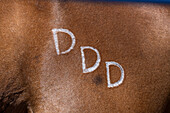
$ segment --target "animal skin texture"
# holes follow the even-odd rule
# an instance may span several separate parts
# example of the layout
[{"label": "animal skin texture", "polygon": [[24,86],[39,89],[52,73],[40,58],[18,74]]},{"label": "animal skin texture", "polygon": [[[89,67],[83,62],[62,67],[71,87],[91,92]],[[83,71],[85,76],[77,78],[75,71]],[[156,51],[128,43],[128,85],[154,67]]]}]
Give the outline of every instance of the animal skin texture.
[{"label": "animal skin texture", "polygon": [[[170,46],[169,42],[170,38],[170,5],[147,3],[99,2],[93,2],[62,0],[0,0],[0,113],[26,113],[24,106],[28,108],[28,113],[163,113],[168,101],[168,96],[170,92]],[[76,41],[75,47],[69,53],[61,55],[57,55],[52,32],[54,28],[62,28],[70,30],[75,35]],[[90,46],[95,48],[100,52],[101,60],[100,66],[94,71],[90,73],[82,73],[82,62],[80,46]],[[125,78],[123,82],[120,86],[112,88],[107,88],[106,68],[105,61],[115,61],[121,64],[125,72]],[[68,34],[58,33],[60,50],[63,51],[70,47],[71,41]],[[87,67],[92,66],[96,59],[96,55],[93,51],[85,50],[85,54]],[[114,66],[110,66],[111,81],[116,82],[120,76],[120,69]],[[22,105],[20,112],[8,107]]]}]

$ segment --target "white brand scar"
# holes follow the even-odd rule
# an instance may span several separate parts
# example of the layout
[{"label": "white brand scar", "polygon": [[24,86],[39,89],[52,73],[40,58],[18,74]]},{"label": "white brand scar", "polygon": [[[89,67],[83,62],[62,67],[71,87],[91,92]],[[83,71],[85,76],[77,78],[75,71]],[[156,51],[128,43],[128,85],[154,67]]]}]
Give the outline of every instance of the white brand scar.
[{"label": "white brand scar", "polygon": [[[112,62],[106,62],[107,76],[108,87],[111,88],[112,87],[116,87],[123,83],[124,77],[124,69],[123,68],[119,63],[111,61]],[[110,78],[110,74],[109,67],[110,65],[114,65],[120,68],[121,74],[120,80],[116,82],[113,84],[111,83]]]},{"label": "white brand scar", "polygon": [[[93,71],[96,70],[100,63],[101,59],[99,53],[100,52],[96,49],[92,47],[88,46],[84,46],[80,47],[81,49],[82,61],[82,65],[83,73],[88,73]],[[91,67],[87,68],[86,69],[85,58],[84,51],[83,50],[86,49],[90,49],[94,51],[95,53],[96,51],[97,57],[96,63]]]},{"label": "white brand scar", "polygon": [[[69,53],[74,47],[76,42],[76,40],[74,34],[70,31],[66,29],[54,29],[56,28],[52,29],[53,35],[56,51],[58,55],[63,54]],[[81,46],[80,48],[82,60],[82,67],[83,73],[89,73],[94,71],[99,67],[101,60],[100,54],[98,50],[92,47],[88,46]],[[109,61],[105,62],[106,64],[107,84],[108,88],[111,88],[116,87],[123,83],[124,79],[124,70],[122,66],[118,63],[113,61]],[[67,34],[71,37],[72,41],[72,43],[69,49],[66,50],[62,52],[60,52],[59,48],[58,37],[57,33],[59,32],[65,33]],[[85,49],[89,49],[95,52],[97,56],[97,59],[95,63],[92,67],[87,68],[86,65],[85,60],[85,56],[84,51]],[[119,80],[117,82],[113,83],[111,83],[110,76],[110,70],[109,66],[112,65],[119,67],[120,71],[121,71],[121,75]]]},{"label": "white brand scar", "polygon": [[60,55],[59,45],[58,41],[58,37],[57,33],[59,32],[68,33],[66,34],[70,35],[71,39],[72,39],[72,43],[69,49],[63,52],[61,52],[61,54],[65,54],[71,51],[74,47],[76,42],[74,34],[70,31],[66,29],[54,29],[56,28],[52,29],[53,35],[54,40],[57,54]]}]

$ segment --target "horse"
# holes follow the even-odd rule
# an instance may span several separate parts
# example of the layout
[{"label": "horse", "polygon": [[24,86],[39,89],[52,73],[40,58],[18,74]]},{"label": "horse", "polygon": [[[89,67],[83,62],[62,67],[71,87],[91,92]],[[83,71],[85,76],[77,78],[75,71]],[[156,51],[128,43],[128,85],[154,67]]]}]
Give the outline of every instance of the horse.
[{"label": "horse", "polygon": [[[170,63],[169,59],[170,47],[169,40],[170,36],[169,19],[170,6],[165,4],[147,3],[105,2],[77,1],[61,0],[1,0],[0,3],[0,89],[0,112],[5,113],[95,113],[169,113],[165,109],[168,104],[170,91]],[[82,49],[82,47],[90,47],[94,49]],[[108,62],[115,63],[115,65],[109,66]],[[115,84],[118,80],[120,84]],[[94,68],[95,61],[97,66]],[[82,71],[88,68],[88,71]],[[122,76],[121,82],[119,81]]]}]

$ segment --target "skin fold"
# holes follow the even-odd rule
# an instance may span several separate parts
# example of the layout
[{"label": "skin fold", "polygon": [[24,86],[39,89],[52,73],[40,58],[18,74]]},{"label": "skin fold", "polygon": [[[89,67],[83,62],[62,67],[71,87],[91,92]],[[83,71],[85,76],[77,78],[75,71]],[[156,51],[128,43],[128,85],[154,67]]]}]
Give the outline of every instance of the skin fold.
[{"label": "skin fold", "polygon": [[[170,6],[161,4],[143,3],[94,2],[67,1],[47,0],[0,0],[0,110],[5,113],[10,105],[17,105],[26,101],[29,113],[161,113],[164,111],[170,91],[170,46],[169,42],[170,38],[170,14]],[[76,40],[75,47],[69,53],[61,55],[57,55],[52,32],[52,28],[62,28],[70,30],[75,36]],[[90,73],[82,73],[82,62],[80,46],[90,46],[95,48],[100,52],[101,60],[100,66],[94,71]],[[106,65],[105,64],[106,61],[114,61],[120,63],[124,69],[125,73],[125,78],[123,82],[120,86],[112,88],[107,87]],[[62,52],[69,48],[71,44],[71,40],[69,35],[59,32],[58,37],[59,47]],[[93,51],[85,50],[86,63],[88,67],[92,66],[96,59],[96,55]],[[120,76],[120,69],[112,65],[110,68],[111,81],[116,82]]]}]

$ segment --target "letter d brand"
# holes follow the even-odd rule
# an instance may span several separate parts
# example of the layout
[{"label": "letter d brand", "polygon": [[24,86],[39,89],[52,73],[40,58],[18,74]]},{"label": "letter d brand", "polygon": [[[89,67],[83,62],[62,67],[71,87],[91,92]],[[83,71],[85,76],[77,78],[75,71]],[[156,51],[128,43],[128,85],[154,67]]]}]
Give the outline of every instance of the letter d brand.
[{"label": "letter d brand", "polygon": [[[107,75],[107,79],[108,85],[109,88],[116,87],[123,83],[124,77],[124,70],[122,66],[118,63],[113,61],[109,62],[106,62]],[[110,80],[110,71],[109,66],[112,65],[119,67],[121,72],[121,76],[119,80],[116,82],[112,84]]]},{"label": "letter d brand", "polygon": [[[80,47],[81,49],[82,61],[82,65],[83,73],[88,73],[93,71],[97,69],[100,63],[101,59],[99,53],[99,51],[98,50],[92,47],[88,46],[84,46]],[[96,63],[91,67],[87,68],[86,69],[85,58],[84,51],[83,50],[86,49],[90,49],[94,51],[95,53],[96,51],[97,57]]]},{"label": "letter d brand", "polygon": [[68,33],[66,34],[70,35],[71,39],[72,39],[72,43],[69,49],[63,52],[61,52],[61,54],[65,54],[71,51],[75,45],[76,40],[75,42],[75,37],[73,33],[70,31],[66,29],[54,29],[56,28],[52,29],[53,35],[54,40],[57,54],[60,55],[60,53],[58,41],[58,37],[57,33],[59,32]]}]

